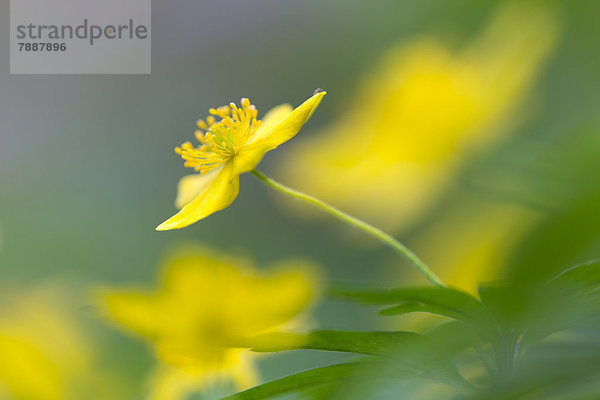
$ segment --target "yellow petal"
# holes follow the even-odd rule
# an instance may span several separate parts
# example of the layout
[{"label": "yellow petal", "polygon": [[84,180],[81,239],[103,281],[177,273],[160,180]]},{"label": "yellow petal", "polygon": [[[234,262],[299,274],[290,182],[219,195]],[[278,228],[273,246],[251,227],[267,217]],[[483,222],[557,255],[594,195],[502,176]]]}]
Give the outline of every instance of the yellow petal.
[{"label": "yellow petal", "polygon": [[247,143],[250,144],[256,141],[265,137],[271,131],[281,122],[293,111],[293,107],[289,104],[282,104],[273,108],[266,113],[262,119],[262,124],[255,134],[254,134]]},{"label": "yellow petal", "polygon": [[243,304],[238,304],[236,308],[239,313],[236,317],[236,321],[240,326],[237,332],[243,332],[247,336],[254,336],[258,333],[277,328],[289,322],[310,305],[318,293],[318,273],[312,264],[301,260],[294,260],[277,266],[271,274],[247,282],[236,289],[240,298],[244,299]]},{"label": "yellow petal", "polygon": [[[234,158],[237,173],[241,173],[250,171],[256,167],[266,152],[274,149],[283,143],[293,138],[310,117],[319,104],[326,91],[320,91],[304,102],[290,113],[277,124],[270,129],[261,130],[259,137],[251,141],[245,146],[240,151]],[[276,112],[278,113],[272,116],[275,121],[275,116],[281,117],[283,113],[283,109]]]},{"label": "yellow petal", "polygon": [[178,184],[177,197],[175,203],[176,207],[180,209],[195,199],[199,195],[208,188],[208,187],[217,176],[221,168],[218,168],[203,175],[198,173],[196,174],[188,175],[180,179]]},{"label": "yellow petal", "polygon": [[233,171],[233,164],[229,162],[224,165],[210,185],[194,199],[185,206],[176,214],[172,217],[158,226],[156,230],[160,231],[183,228],[227,207],[234,201],[238,194],[239,190],[239,175]]},{"label": "yellow petal", "polygon": [[231,368],[231,374],[234,382],[238,390],[244,390],[259,384],[260,380],[258,372],[252,360],[253,356],[247,352],[245,352],[240,354],[238,362]]},{"label": "yellow petal", "polygon": [[187,373],[181,369],[165,365],[163,365],[155,371],[149,382],[149,400],[170,400],[187,398],[205,389],[206,383],[201,375]]},{"label": "yellow petal", "polygon": [[12,337],[0,332],[0,353],[2,357],[2,362],[0,366],[0,399],[25,399],[58,400],[66,395],[67,389],[63,380],[64,378],[54,360],[33,342],[17,337]]},{"label": "yellow petal", "polygon": [[238,390],[244,390],[260,383],[260,379],[253,360],[257,356],[246,351],[230,350],[225,364],[219,368],[188,370],[164,364],[159,367],[151,377],[149,384],[149,400],[171,400],[191,398],[202,393],[207,394],[219,390],[219,386],[232,381]]},{"label": "yellow petal", "polygon": [[135,333],[145,336],[154,336],[159,329],[162,322],[157,308],[158,304],[157,299],[145,292],[135,289],[130,290],[103,290],[99,292],[98,301],[104,315],[120,325]]}]

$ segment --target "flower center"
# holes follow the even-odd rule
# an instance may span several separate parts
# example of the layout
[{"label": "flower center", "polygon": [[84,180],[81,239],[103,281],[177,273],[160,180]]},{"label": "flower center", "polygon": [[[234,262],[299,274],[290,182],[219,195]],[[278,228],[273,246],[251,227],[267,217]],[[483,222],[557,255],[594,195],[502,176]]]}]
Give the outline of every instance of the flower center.
[{"label": "flower center", "polygon": [[[195,148],[189,141],[174,149],[185,161],[185,166],[194,169],[202,174],[206,173],[216,168],[233,157],[246,143],[254,134],[263,122],[257,119],[257,111],[255,106],[251,104],[248,98],[241,98],[241,109],[234,103],[214,109],[209,109],[210,115],[206,119],[197,121],[198,129],[195,133],[197,139],[201,144]],[[221,118],[218,122],[215,117]]]}]

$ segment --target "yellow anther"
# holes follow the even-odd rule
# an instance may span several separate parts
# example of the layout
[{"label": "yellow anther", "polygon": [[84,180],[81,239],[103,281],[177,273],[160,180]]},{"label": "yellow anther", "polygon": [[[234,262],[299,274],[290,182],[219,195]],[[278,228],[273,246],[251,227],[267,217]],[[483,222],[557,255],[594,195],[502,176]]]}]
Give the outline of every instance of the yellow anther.
[{"label": "yellow anther", "polygon": [[205,131],[208,129],[208,125],[207,124],[204,120],[201,119],[197,121],[197,127]]},{"label": "yellow anther", "polygon": [[222,106],[216,109],[212,108],[209,111],[210,114],[215,115],[221,118],[223,118],[231,113],[230,108],[227,106]]},{"label": "yellow anther", "polygon": [[[233,157],[247,142],[255,133],[262,123],[257,117],[258,112],[248,98],[241,98],[241,108],[234,103],[209,110],[210,115],[205,120],[201,119],[197,121],[198,130],[194,133],[201,146],[195,148],[189,141],[174,150],[185,160],[184,166],[194,169],[203,174],[213,170]],[[215,117],[221,118],[218,122]]]},{"label": "yellow anther", "polygon": [[206,142],[206,138],[205,140],[204,133],[200,130],[196,130],[195,133],[194,132],[196,138],[200,143],[205,144]]}]

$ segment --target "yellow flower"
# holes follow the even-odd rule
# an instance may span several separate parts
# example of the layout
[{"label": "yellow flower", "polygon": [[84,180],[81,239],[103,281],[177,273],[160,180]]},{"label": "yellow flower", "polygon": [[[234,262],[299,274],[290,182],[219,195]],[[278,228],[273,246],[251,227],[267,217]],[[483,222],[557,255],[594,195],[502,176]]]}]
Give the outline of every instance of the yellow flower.
[{"label": "yellow flower", "polygon": [[194,147],[189,141],[180,146],[175,151],[186,161],[185,166],[193,168],[200,173],[183,177],[179,183],[176,207],[181,209],[178,213],[157,227],[159,231],[183,228],[229,206],[237,197],[239,190],[239,175],[254,169],[266,153],[294,137],[308,119],[319,104],[326,92],[318,89],[313,96],[294,110],[289,104],[283,104],[269,111],[265,116],[263,121],[257,119],[257,111],[247,98],[241,99],[241,109],[233,103],[209,111],[211,115],[204,120],[199,120],[196,136],[201,145]]},{"label": "yellow flower", "polygon": [[63,293],[73,292],[59,284],[45,284],[30,288],[22,287],[3,288],[0,301],[0,399],[38,400],[116,399],[123,398],[120,383],[99,366],[94,347],[76,315],[77,305],[73,305],[73,299]]},{"label": "yellow flower", "polygon": [[438,271],[441,278],[449,285],[476,294],[478,285],[501,277],[503,269],[512,253],[535,224],[540,221],[543,213],[522,205],[507,203],[482,203],[480,199],[464,197],[462,205],[445,211],[434,224],[418,234],[412,244],[428,263],[439,267]]},{"label": "yellow flower", "polygon": [[436,203],[469,159],[495,144],[509,133],[514,122],[515,110],[534,81],[556,41],[557,25],[554,15],[546,6],[535,2],[519,1],[503,5],[481,33],[459,50],[455,50],[435,38],[422,38],[390,49],[381,62],[365,80],[347,112],[330,127],[295,146],[283,167],[284,181],[390,230],[398,231],[410,227]]},{"label": "yellow flower", "polygon": [[227,258],[202,248],[189,248],[178,252],[167,262],[159,287],[152,291],[136,289],[111,289],[103,291],[100,297],[101,305],[108,317],[122,327],[149,340],[163,366],[156,377],[155,388],[165,396],[156,394],[156,398],[169,398],[169,394],[186,392],[190,382],[195,382],[198,388],[216,379],[231,378],[240,389],[256,384],[256,374],[252,365],[253,354],[246,349],[251,346],[252,338],[261,334],[280,330],[308,307],[315,294],[316,281],[310,268],[296,264],[281,267],[268,273],[258,273],[244,260]]},{"label": "yellow flower", "polygon": [[67,398],[71,377],[78,371],[88,367],[89,357],[88,349],[79,331],[71,317],[64,312],[63,300],[50,287],[31,290],[24,290],[19,294],[8,294],[4,292],[0,314],[0,397],[6,392],[13,399],[59,400]]}]

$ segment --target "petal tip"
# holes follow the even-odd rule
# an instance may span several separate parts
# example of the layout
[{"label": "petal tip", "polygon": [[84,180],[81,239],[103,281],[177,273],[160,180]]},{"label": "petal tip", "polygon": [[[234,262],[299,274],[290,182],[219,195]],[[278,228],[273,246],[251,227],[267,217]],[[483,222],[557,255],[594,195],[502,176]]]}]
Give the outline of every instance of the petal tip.
[{"label": "petal tip", "polygon": [[157,231],[166,231],[174,229],[173,225],[171,222],[170,224],[168,220],[159,225],[154,229]]}]

